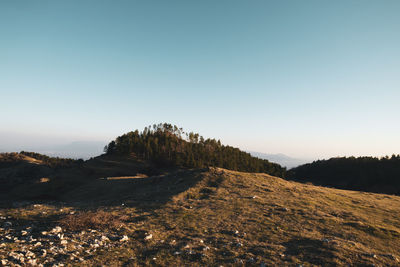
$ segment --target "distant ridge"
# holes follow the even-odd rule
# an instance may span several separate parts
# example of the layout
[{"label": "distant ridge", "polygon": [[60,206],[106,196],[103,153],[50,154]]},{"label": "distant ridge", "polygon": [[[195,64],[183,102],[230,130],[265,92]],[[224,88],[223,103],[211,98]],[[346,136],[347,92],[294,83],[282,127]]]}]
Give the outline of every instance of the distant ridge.
[{"label": "distant ridge", "polygon": [[249,152],[251,155],[259,158],[268,160],[272,162],[277,163],[283,166],[288,168],[288,169],[296,167],[303,164],[308,163],[308,160],[304,159],[293,158],[281,153],[277,154],[270,154],[258,152],[250,151]]}]

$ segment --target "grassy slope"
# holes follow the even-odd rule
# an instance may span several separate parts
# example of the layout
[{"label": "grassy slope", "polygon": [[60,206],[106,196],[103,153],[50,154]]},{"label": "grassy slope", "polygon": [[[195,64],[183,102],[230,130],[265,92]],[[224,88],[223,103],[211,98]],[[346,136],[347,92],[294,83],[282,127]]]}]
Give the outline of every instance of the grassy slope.
[{"label": "grassy slope", "polygon": [[[397,259],[400,255],[400,197],[387,195],[332,189],[291,182],[264,174],[243,173],[213,168],[209,170],[184,171],[166,176],[133,179],[113,180],[97,180],[67,193],[63,197],[66,201],[73,199],[75,204],[70,203],[67,211],[78,210],[77,214],[83,214],[90,210],[100,209],[124,219],[124,228],[117,233],[129,235],[129,241],[111,249],[99,249],[85,263],[89,265],[183,265],[224,265],[241,264],[292,265],[301,264],[305,266],[314,265],[400,265]],[[27,220],[31,217],[51,223],[56,219],[63,221],[66,215],[59,212],[59,207],[47,206],[46,216],[29,208],[2,209],[1,214]],[[144,240],[145,233],[151,233],[154,237],[150,240]]]}]

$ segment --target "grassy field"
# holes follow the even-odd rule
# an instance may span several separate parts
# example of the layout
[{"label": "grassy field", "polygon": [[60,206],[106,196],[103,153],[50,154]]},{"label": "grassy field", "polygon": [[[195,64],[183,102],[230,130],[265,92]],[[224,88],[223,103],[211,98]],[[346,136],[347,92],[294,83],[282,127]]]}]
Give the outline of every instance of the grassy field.
[{"label": "grassy field", "polygon": [[[259,266],[400,266],[400,197],[388,195],[339,190],[292,182],[264,174],[234,172],[218,168],[211,168],[202,170],[180,171],[164,175],[131,179],[98,179],[66,192],[60,197],[64,202],[44,203],[14,203],[14,207],[3,207],[0,211],[2,227],[0,234],[1,238],[0,257],[4,263],[25,265],[29,261],[50,266],[61,263],[65,265],[108,266],[227,266],[236,265]],[[23,264],[17,258],[23,257]]]}]

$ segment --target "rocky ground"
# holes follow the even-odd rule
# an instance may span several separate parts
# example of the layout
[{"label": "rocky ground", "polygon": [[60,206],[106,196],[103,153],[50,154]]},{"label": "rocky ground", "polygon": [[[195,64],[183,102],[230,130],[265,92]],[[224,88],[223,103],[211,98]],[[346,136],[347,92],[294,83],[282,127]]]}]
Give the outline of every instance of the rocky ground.
[{"label": "rocky ground", "polygon": [[[65,195],[81,202],[15,202],[0,209],[0,259],[3,266],[204,266],[350,266],[399,266],[400,244],[400,197],[325,188],[291,182],[263,174],[250,174],[217,169],[178,172],[174,174],[133,180],[100,180]],[[83,202],[83,195],[89,200]]]},{"label": "rocky ground", "polygon": [[[99,249],[108,249],[123,246],[125,242],[129,240],[128,236],[120,234],[118,231],[104,231],[92,229],[88,229],[84,231],[68,231],[59,225],[49,228],[49,225],[40,221],[24,221],[20,219],[16,219],[11,216],[6,216],[2,215],[0,218],[2,226],[0,229],[0,255],[2,265],[23,266],[27,265],[38,266],[64,266],[64,261],[73,264],[84,264],[88,259],[92,258],[94,253]],[[68,213],[72,215],[76,213],[70,209],[59,209],[57,213],[54,206],[35,204],[24,208],[44,214],[50,211],[52,216]]]}]

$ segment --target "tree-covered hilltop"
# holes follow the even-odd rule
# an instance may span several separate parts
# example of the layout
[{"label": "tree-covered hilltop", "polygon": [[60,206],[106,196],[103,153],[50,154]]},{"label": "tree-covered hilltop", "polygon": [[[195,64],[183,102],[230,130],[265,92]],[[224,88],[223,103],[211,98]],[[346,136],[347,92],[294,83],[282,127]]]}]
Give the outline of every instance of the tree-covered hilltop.
[{"label": "tree-covered hilltop", "polygon": [[250,172],[262,172],[277,176],[284,177],[287,170],[278,164],[254,157],[249,154],[231,146],[222,145],[221,142],[214,139],[205,139],[197,133],[185,133],[182,128],[169,124],[165,123],[147,127],[141,132],[137,131],[132,131],[116,138],[105,147],[106,154],[133,154],[140,159],[148,160],[160,166],[172,166],[192,168],[198,168],[210,166],[226,168],[226,169]]},{"label": "tree-covered hilltop", "polygon": [[328,160],[319,160],[312,163],[299,166],[288,171],[288,178],[303,182],[311,182],[318,185],[329,186],[344,189],[357,190],[382,193],[387,193],[400,195],[400,155],[392,155],[394,156],[381,158],[369,157],[348,157],[332,158]]}]

